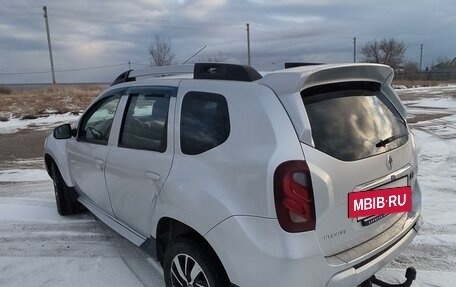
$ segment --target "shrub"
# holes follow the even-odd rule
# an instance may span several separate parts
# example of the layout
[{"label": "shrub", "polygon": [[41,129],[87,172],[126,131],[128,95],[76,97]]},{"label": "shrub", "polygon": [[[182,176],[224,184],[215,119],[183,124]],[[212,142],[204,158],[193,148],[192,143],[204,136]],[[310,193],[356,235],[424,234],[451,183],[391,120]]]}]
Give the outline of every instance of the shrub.
[{"label": "shrub", "polygon": [[11,89],[4,86],[0,86],[0,94],[4,94],[8,95],[12,93],[12,90]]}]

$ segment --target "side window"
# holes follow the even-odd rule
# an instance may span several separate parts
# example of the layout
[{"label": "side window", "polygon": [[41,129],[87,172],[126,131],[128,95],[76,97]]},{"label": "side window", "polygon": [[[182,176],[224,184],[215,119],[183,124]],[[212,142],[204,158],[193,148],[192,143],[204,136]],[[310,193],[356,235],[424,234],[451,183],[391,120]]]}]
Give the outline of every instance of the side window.
[{"label": "side window", "polygon": [[79,130],[78,139],[79,140],[93,143],[106,145],[108,142],[110,132],[113,120],[122,93],[121,89],[110,96],[108,96],[96,103],[82,119]]},{"label": "side window", "polygon": [[170,96],[168,90],[147,89],[143,89],[129,92],[130,96],[124,116],[119,142],[119,146],[128,148],[150,150],[161,152],[166,151],[167,143],[167,124]]},{"label": "side window", "polygon": [[218,94],[198,92],[189,92],[184,97],[182,104],[180,130],[180,137],[181,149],[184,154],[193,155],[200,154],[220,145],[226,141],[230,132],[230,123],[227,102],[224,96]]}]

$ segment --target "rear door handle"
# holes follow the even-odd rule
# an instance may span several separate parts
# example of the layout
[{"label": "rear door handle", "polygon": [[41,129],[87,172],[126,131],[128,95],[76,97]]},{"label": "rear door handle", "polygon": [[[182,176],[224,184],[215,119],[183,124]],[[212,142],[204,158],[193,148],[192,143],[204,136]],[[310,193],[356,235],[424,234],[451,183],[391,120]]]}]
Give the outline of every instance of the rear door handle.
[{"label": "rear door handle", "polygon": [[144,174],[145,177],[151,180],[156,181],[160,180],[160,175],[151,171],[145,171]]},{"label": "rear door handle", "polygon": [[95,159],[95,163],[96,165],[99,169],[103,169],[104,167],[104,161],[100,159]]}]

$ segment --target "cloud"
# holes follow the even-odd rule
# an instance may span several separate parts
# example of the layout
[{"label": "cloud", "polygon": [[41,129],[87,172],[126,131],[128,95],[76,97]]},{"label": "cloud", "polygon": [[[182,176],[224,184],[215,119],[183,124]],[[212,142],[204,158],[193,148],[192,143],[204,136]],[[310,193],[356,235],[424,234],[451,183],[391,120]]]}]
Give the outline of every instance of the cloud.
[{"label": "cloud", "polygon": [[[51,34],[56,70],[123,63],[122,67],[67,73],[57,73],[57,79],[61,81],[102,81],[112,79],[120,71],[128,69],[128,60],[132,63],[147,64],[149,59],[148,49],[154,34],[159,33],[170,37],[177,63],[181,63],[204,45],[209,45],[202,53],[209,55],[224,52],[234,61],[246,63],[246,35],[245,24],[249,21],[251,30],[252,63],[259,69],[279,68],[283,61],[296,60],[327,62],[352,62],[352,40],[356,35],[359,48],[369,40],[392,37],[405,42],[408,49],[406,57],[417,62],[419,58],[419,44],[424,43],[424,66],[430,65],[433,60],[442,55],[453,59],[456,40],[451,35],[456,23],[456,7],[452,0],[441,0],[437,2],[409,0],[400,1],[386,0],[381,2],[370,0],[361,1],[311,0],[133,0],[85,0],[73,1],[51,0],[18,0],[3,3],[0,12],[0,52],[2,56],[0,72],[11,71],[20,72],[49,70],[49,60],[42,7],[45,3],[48,7]],[[0,82],[49,81],[50,77],[39,74],[23,76],[0,76]]]},{"label": "cloud", "polygon": [[182,10],[181,15],[190,20],[197,22],[204,22],[206,19],[211,18],[211,13],[215,10],[219,9],[224,8],[228,1],[226,0],[213,0],[209,1],[203,0],[190,0],[186,1],[181,1]]}]

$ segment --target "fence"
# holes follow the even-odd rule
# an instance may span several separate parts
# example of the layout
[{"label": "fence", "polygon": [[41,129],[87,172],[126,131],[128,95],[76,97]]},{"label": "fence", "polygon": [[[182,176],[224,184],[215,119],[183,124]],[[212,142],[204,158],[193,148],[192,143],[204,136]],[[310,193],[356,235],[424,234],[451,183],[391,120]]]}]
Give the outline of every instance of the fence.
[{"label": "fence", "polygon": [[433,71],[413,72],[395,71],[395,80],[414,80],[437,81],[456,81],[456,70],[452,70],[454,71]]}]

